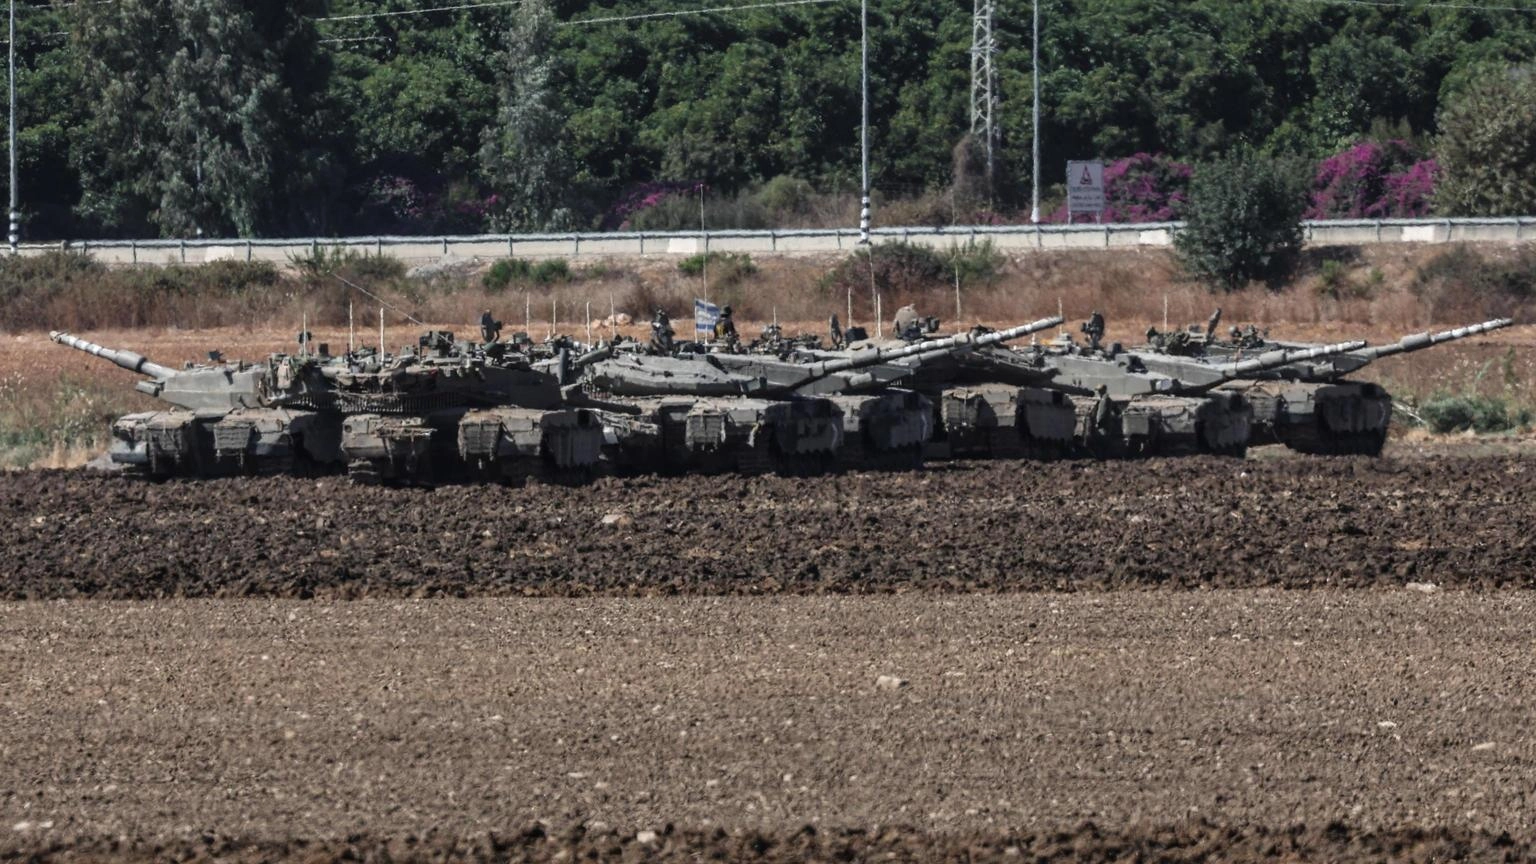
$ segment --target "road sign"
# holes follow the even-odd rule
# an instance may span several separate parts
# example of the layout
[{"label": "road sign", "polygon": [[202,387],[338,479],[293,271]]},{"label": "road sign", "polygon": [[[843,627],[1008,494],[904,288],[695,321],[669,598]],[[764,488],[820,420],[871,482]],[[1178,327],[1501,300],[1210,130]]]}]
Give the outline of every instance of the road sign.
[{"label": "road sign", "polygon": [[1069,161],[1067,175],[1067,200],[1069,215],[1075,213],[1101,213],[1105,206],[1105,197],[1103,179],[1103,161]]}]

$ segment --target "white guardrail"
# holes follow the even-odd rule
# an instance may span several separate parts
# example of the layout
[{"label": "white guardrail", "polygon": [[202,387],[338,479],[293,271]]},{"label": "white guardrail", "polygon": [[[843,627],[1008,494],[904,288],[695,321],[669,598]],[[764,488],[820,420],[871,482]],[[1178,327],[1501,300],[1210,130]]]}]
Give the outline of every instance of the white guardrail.
[{"label": "white guardrail", "polygon": [[[109,264],[200,263],[219,260],[265,260],[281,263],[325,249],[344,249],[392,256],[412,264],[449,260],[490,260],[507,257],[534,258],[608,256],[686,256],[708,251],[788,255],[836,253],[857,248],[860,233],[855,229],[795,229],[791,230],[724,230],[701,232],[632,232],[441,236],[396,236],[282,239],[89,240],[21,244],[21,255],[70,248]],[[942,247],[987,239],[1004,251],[1168,247],[1182,222],[1151,223],[916,227],[880,228],[871,231],[873,242],[901,241]],[[1314,245],[1355,245],[1375,243],[1520,242],[1536,240],[1536,217],[1346,220],[1303,222],[1307,243]]]}]

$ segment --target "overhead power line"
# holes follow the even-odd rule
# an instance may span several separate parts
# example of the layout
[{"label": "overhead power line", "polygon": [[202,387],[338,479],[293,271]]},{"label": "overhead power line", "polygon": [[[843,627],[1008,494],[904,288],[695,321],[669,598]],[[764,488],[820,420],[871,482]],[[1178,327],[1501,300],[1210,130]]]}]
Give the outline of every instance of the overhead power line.
[{"label": "overhead power line", "polygon": [[564,21],[558,26],[577,26],[696,15],[770,8],[849,2],[849,0],[780,0],[773,2],[684,10]]},{"label": "overhead power line", "polygon": [[489,2],[481,2],[403,10],[397,10],[315,18],[310,20],[320,22],[363,20],[379,18],[430,14],[444,12],[522,5],[523,0],[489,0]]},{"label": "overhead power line", "polygon": [[1389,9],[1410,10],[1429,8],[1474,11],[1497,11],[1527,13],[1536,13],[1536,5],[1524,6],[1507,6],[1470,3],[1442,2],[1442,0],[1406,0],[1406,2],[1395,2],[1395,0],[1296,0],[1299,2],[1329,5],[1347,5]]}]

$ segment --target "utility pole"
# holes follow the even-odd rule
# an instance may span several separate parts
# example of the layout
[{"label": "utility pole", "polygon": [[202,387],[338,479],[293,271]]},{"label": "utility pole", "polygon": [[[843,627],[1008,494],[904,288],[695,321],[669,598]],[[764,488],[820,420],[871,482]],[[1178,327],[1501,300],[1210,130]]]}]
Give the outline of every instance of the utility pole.
[{"label": "utility pole", "polygon": [[861,184],[860,245],[870,244],[871,205],[869,176],[868,101],[868,29],[867,0],[861,0]]},{"label": "utility pole", "polygon": [[1032,111],[1032,196],[1031,223],[1036,224],[1040,223],[1040,109],[1039,50],[1039,0],[1032,0],[1033,14],[1032,83],[1033,88]]},{"label": "utility pole", "polygon": [[12,254],[16,254],[18,250],[20,222],[17,181],[16,114],[15,61],[16,34],[15,27],[15,0],[10,0],[9,5],[8,85],[9,96],[9,243]]},{"label": "utility pole", "polygon": [[994,113],[996,98],[994,55],[996,50],[996,43],[993,33],[993,22],[995,7],[993,0],[975,0],[973,18],[973,43],[971,51],[971,78],[970,131],[973,138],[979,134],[984,139],[985,155],[985,173],[988,202],[993,196],[996,133],[994,123]]}]

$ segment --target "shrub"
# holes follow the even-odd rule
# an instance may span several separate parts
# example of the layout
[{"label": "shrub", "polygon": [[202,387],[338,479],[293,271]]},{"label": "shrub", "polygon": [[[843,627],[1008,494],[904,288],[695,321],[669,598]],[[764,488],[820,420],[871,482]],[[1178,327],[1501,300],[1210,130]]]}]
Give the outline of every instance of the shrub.
[{"label": "shrub", "polygon": [[354,278],[377,280],[402,279],[407,271],[404,263],[398,259],[381,253],[375,254],[337,245],[327,246],[318,245],[305,252],[288,255],[289,264],[305,278],[312,281],[338,275]]},{"label": "shrub", "polygon": [[1202,166],[1192,180],[1186,212],[1186,226],[1176,234],[1175,243],[1184,265],[1192,274],[1214,286],[1231,292],[1258,278],[1278,280],[1292,272],[1303,238],[1300,220],[1307,199],[1294,169],[1280,162],[1245,152]]},{"label": "shrub", "polygon": [[787,224],[791,217],[803,216],[808,211],[815,196],[813,186],[807,181],[788,175],[781,175],[773,178],[754,193],[754,197],[760,206],[769,213],[774,224]]},{"label": "shrub", "polygon": [[1530,427],[1534,418],[1530,408],[1516,405],[1507,397],[1465,394],[1461,395],[1436,395],[1419,407],[1419,414],[1430,429],[1438,433],[1473,431],[1485,433],[1510,431]]},{"label": "shrub", "polygon": [[1419,217],[1428,214],[1438,168],[1435,160],[1421,160],[1407,141],[1396,139],[1383,142],[1363,141],[1323,161],[1319,166],[1312,183],[1311,202],[1305,216],[1310,219]]},{"label": "shrub", "polygon": [[980,283],[991,283],[1000,275],[1007,262],[1007,257],[997,250],[990,238],[979,241],[970,240],[963,244],[952,245],[943,255],[948,270],[954,277],[958,277],[963,285],[974,285]]},{"label": "shrub", "polygon": [[1105,166],[1104,177],[1106,209],[1102,219],[1109,222],[1159,222],[1179,219],[1187,201],[1192,174],[1191,167],[1162,154],[1137,153],[1133,156],[1115,161]]},{"label": "shrub", "polygon": [[742,278],[757,273],[757,268],[748,253],[709,252],[693,255],[679,261],[678,270],[686,276],[702,276],[707,266],[712,282],[717,279],[738,281]]},{"label": "shrub", "polygon": [[500,293],[516,282],[524,282],[530,279],[532,267],[528,260],[515,259],[500,259],[494,262],[482,278],[482,286],[492,293]]},{"label": "shrub", "polygon": [[697,194],[701,184],[696,181],[677,182],[673,181],[658,181],[634,185],[605,213],[600,222],[600,230],[641,230],[632,222],[635,215],[654,207],[670,198]]},{"label": "shrub", "polygon": [[[1163,154],[1150,154],[1144,152],[1106,164],[1104,170],[1105,210],[1101,215],[1102,221],[1124,223],[1173,221],[1181,218],[1188,199],[1192,175],[1191,167]],[[1063,199],[1044,218],[1045,223],[1058,224],[1067,223],[1069,215],[1066,203]]]},{"label": "shrub", "polygon": [[522,259],[510,258],[497,260],[482,277],[482,285],[491,293],[500,293],[515,284],[546,286],[569,281],[572,274],[566,259],[554,258],[532,262]]},{"label": "shrub", "polygon": [[874,274],[874,286],[891,304],[909,301],[938,289],[946,288],[951,284],[952,272],[947,261],[939,252],[927,246],[899,242],[876,245],[860,249],[841,261],[822,281],[823,289],[838,295],[852,290],[857,297],[868,294],[871,284],[871,266]]},{"label": "shrub", "polygon": [[1371,269],[1366,280],[1362,281],[1355,278],[1346,262],[1332,259],[1325,259],[1320,267],[1317,295],[1335,300],[1369,299],[1384,282],[1385,278],[1384,273],[1375,267]]}]

